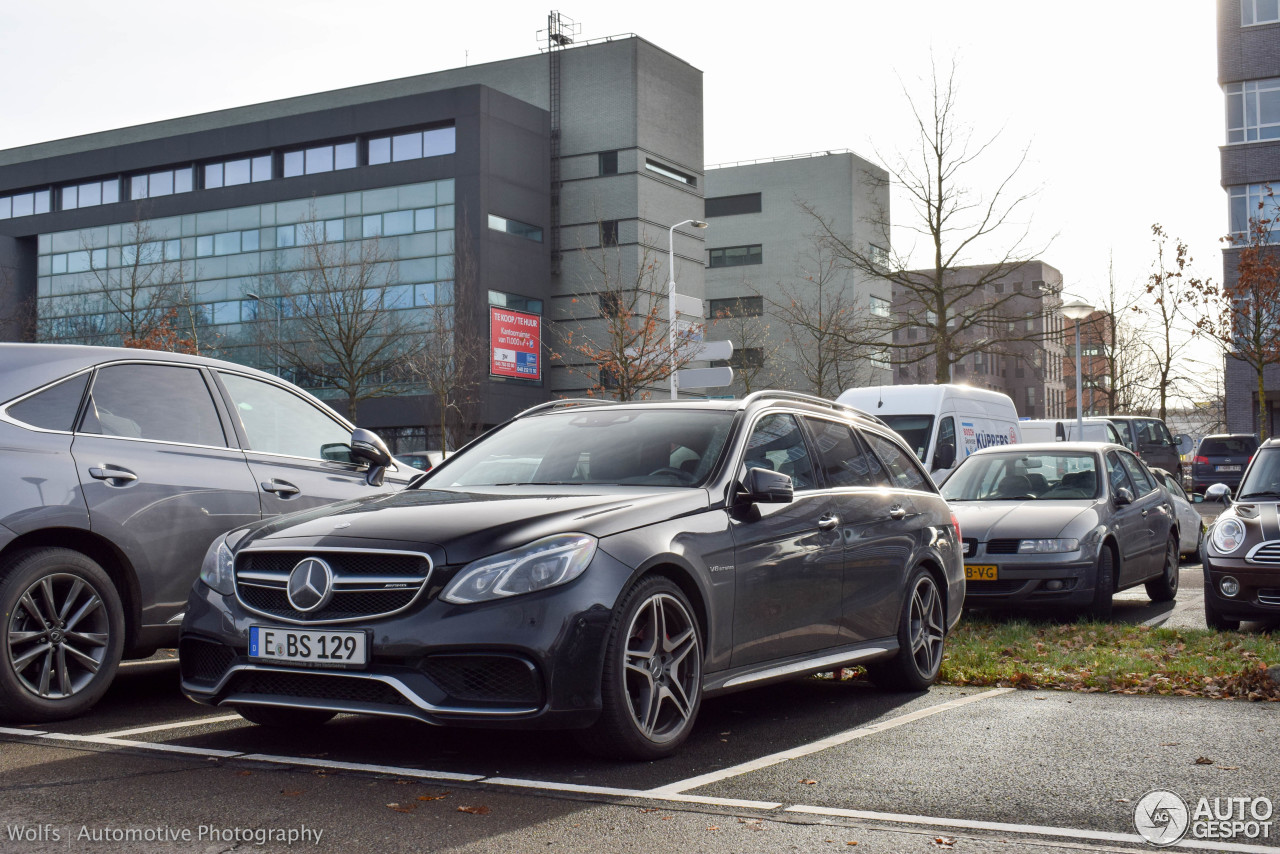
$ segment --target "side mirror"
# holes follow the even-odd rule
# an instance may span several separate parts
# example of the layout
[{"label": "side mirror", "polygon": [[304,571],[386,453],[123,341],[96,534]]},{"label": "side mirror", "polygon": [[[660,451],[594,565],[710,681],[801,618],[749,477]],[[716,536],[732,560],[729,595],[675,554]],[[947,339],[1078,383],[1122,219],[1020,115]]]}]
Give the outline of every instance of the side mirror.
[{"label": "side mirror", "polygon": [[359,427],[351,433],[351,456],[353,461],[366,463],[370,466],[366,476],[366,482],[371,486],[381,486],[385,470],[391,463],[392,457],[386,445],[376,433]]},{"label": "side mirror", "polygon": [[1205,499],[1203,495],[1199,493],[1193,493],[1190,497],[1193,504],[1198,504],[1203,503]]},{"label": "side mirror", "polygon": [[753,503],[791,503],[794,497],[794,487],[790,476],[770,469],[762,468],[752,468],[747,472],[744,485],[747,493],[746,498]]},{"label": "side mirror", "polygon": [[1204,497],[1204,501],[1209,502],[1213,502],[1228,503],[1231,499],[1232,495],[1230,487],[1222,483],[1218,483],[1210,486],[1205,490]]},{"label": "side mirror", "polygon": [[1123,487],[1116,489],[1115,500],[1115,505],[1122,506],[1132,504],[1134,500],[1134,495],[1128,488]]},{"label": "side mirror", "polygon": [[935,451],[932,468],[934,470],[943,470],[950,469],[955,465],[956,457],[956,449],[952,444],[938,446]]}]

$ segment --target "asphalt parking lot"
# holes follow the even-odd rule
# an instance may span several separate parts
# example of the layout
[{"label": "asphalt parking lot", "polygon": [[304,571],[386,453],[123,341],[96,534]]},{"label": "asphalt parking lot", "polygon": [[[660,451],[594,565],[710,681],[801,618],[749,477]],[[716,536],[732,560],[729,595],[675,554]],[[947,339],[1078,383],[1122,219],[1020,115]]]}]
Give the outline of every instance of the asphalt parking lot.
[{"label": "asphalt parking lot", "polygon": [[[176,662],[160,658],[126,665],[105,701],[85,717],[48,726],[0,728],[0,828],[18,839],[0,834],[0,851],[455,850],[635,850],[775,851],[846,847],[849,841],[868,851],[937,850],[948,844],[965,851],[1108,850],[1145,847],[1133,826],[1134,805],[1147,792],[1162,788],[1187,798],[1263,796],[1280,801],[1274,758],[1280,727],[1277,704],[939,687],[922,694],[887,694],[862,683],[809,679],[707,701],[692,740],[675,758],[653,763],[612,763],[586,757],[564,734],[437,729],[416,724],[343,717],[317,730],[281,732],[255,727],[230,712],[193,705],[178,693]],[[1117,601],[1117,617],[1130,621],[1195,623],[1199,565],[1188,565],[1176,607],[1155,608],[1137,593]],[[321,837],[283,841],[201,837],[201,828],[300,831],[304,826]],[[1230,844],[1183,841],[1206,850],[1280,851],[1280,841],[1263,838]],[[193,838],[111,839],[122,827]]]}]

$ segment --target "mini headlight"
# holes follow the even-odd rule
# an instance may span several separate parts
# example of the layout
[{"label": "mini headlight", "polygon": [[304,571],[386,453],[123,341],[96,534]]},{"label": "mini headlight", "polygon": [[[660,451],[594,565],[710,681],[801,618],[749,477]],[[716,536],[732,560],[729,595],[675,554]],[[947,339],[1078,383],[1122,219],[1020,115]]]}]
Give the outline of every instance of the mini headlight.
[{"label": "mini headlight", "polygon": [[1217,521],[1214,525],[1211,536],[1211,543],[1217,551],[1223,554],[1228,554],[1240,548],[1245,538],[1245,530],[1243,524],[1232,516]]},{"label": "mini headlight", "polygon": [[209,548],[204,558],[199,577],[208,586],[222,595],[231,595],[234,591],[234,557],[230,549],[248,532],[242,529],[218,537]]},{"label": "mini headlight", "polygon": [[1074,538],[1058,539],[1025,539],[1020,541],[1018,549],[1019,554],[1036,554],[1059,553],[1077,551],[1080,547],[1080,541]]},{"label": "mini headlight", "polygon": [[547,537],[522,547],[477,560],[462,569],[441,594],[442,600],[456,604],[466,604],[502,598],[545,589],[569,582],[581,575],[594,556],[597,539],[587,534],[566,534]]}]

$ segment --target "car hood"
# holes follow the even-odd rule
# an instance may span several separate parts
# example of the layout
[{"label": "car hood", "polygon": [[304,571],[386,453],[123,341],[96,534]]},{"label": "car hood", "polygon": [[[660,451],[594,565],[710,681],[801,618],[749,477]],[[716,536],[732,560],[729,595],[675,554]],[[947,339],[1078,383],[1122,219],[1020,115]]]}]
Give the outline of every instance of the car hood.
[{"label": "car hood", "polygon": [[325,546],[325,540],[374,540],[439,546],[450,564],[464,563],[558,533],[585,533],[600,537],[700,511],[709,505],[708,493],[703,489],[675,488],[509,486],[449,489],[422,488],[334,504],[265,521],[254,528],[239,545],[287,545],[304,538],[309,546]]},{"label": "car hood", "polygon": [[994,539],[1055,538],[1061,536],[1082,537],[1097,524],[1098,516],[1095,502],[1090,500],[1051,501],[1024,500],[1020,501],[995,501],[951,502],[950,506],[960,524],[963,537],[986,542]]}]

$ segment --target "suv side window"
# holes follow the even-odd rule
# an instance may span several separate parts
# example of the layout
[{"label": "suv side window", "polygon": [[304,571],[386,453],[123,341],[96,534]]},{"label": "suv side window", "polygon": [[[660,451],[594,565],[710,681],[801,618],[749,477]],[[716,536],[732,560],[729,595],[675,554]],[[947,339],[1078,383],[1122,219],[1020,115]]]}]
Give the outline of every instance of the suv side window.
[{"label": "suv side window", "polygon": [[847,425],[819,418],[803,417],[813,437],[819,462],[827,487],[871,487],[877,485],[874,473],[880,466]]},{"label": "suv side window", "polygon": [[1133,487],[1117,452],[1109,452],[1106,457],[1111,496],[1114,496],[1120,488],[1126,488],[1132,491]]},{"label": "suv side window", "polygon": [[884,465],[891,477],[893,485],[899,488],[918,490],[927,489],[926,485],[929,481],[928,475],[921,470],[914,456],[904,454],[894,442],[869,430],[865,435],[872,449]]},{"label": "suv side window", "polygon": [[764,416],[756,423],[747,442],[742,475],[752,468],[768,468],[791,476],[796,491],[814,489],[816,485],[813,465],[797,420],[790,414],[775,413]]},{"label": "suv side window", "polygon": [[350,461],[346,446],[350,441],[350,431],[309,402],[275,385],[240,375],[220,372],[219,375],[231,398],[252,450],[267,453],[321,460]]},{"label": "suv side window", "polygon": [[147,364],[110,365],[98,370],[94,379],[79,432],[98,435],[221,447],[227,446],[220,419],[208,387],[200,371],[193,367]]},{"label": "suv side window", "polygon": [[90,373],[86,372],[80,375],[60,382],[8,408],[7,414],[15,420],[40,429],[69,432],[73,429],[76,416]]},{"label": "suv side window", "polygon": [[1155,488],[1155,484],[1148,476],[1143,465],[1134,457],[1129,454],[1121,454],[1120,458],[1137,488],[1136,495],[1144,495]]}]

